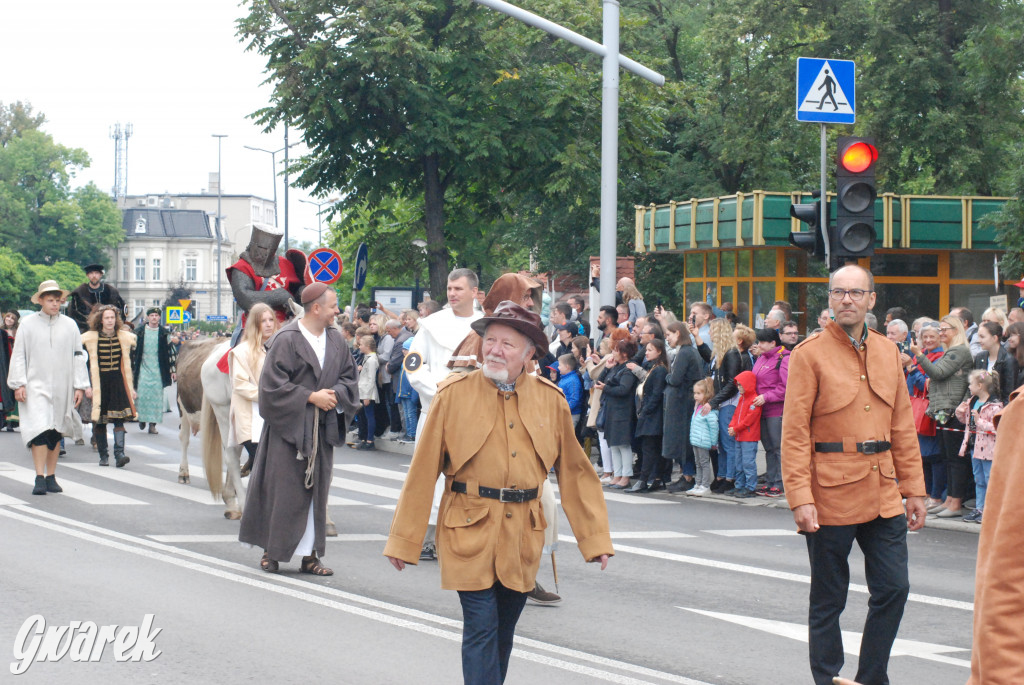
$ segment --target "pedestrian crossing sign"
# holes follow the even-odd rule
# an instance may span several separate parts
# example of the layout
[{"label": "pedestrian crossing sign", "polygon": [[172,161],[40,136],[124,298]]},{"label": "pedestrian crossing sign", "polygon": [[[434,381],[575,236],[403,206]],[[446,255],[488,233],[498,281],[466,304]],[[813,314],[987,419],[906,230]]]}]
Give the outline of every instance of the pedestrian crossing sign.
[{"label": "pedestrian crossing sign", "polygon": [[797,60],[796,89],[796,117],[798,121],[807,122],[842,124],[854,124],[856,119],[855,62],[848,60],[805,58],[801,57]]},{"label": "pedestrian crossing sign", "polygon": [[182,324],[184,320],[184,308],[179,306],[180,307],[165,307],[166,324]]}]

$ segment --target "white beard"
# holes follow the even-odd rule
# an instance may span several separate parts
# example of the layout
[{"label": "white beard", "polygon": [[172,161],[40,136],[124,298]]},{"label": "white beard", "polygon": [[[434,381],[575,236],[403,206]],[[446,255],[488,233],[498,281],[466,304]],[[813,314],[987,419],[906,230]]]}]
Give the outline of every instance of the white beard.
[{"label": "white beard", "polygon": [[487,378],[497,383],[504,384],[508,383],[508,373],[507,369],[493,370],[485,363],[482,368],[483,375]]}]

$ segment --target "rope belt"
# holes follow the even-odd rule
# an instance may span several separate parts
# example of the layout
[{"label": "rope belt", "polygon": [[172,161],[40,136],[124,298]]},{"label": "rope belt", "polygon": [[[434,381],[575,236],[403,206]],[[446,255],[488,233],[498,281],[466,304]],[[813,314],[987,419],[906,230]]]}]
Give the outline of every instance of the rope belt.
[{"label": "rope belt", "polygon": [[[316,462],[319,449],[319,438],[320,412],[319,408],[314,407],[313,437],[311,454],[307,458],[307,467],[305,473],[304,485],[306,489],[312,489],[313,485],[313,480]],[[298,458],[302,458],[301,451]]]},{"label": "rope belt", "polygon": [[[855,450],[860,453],[868,455],[879,453],[887,451],[891,448],[891,443],[887,441],[878,441],[873,440],[869,441],[861,442],[856,443]],[[843,442],[815,442],[814,446],[815,452],[830,453],[840,453],[845,451]]]},{"label": "rope belt", "polygon": [[[506,502],[520,503],[530,501],[536,499],[538,495],[538,488],[526,489],[516,489],[502,488],[498,489],[479,486],[479,496]],[[458,493],[467,493],[467,483],[452,481],[451,491]]]}]

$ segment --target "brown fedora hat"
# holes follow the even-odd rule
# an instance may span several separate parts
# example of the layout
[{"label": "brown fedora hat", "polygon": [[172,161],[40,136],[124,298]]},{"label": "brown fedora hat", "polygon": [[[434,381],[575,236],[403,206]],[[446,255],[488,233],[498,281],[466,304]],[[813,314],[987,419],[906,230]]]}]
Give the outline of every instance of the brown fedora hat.
[{"label": "brown fedora hat", "polygon": [[34,304],[39,305],[41,296],[48,293],[59,293],[62,299],[67,298],[71,291],[61,289],[56,280],[46,280],[39,285],[36,293],[31,296],[31,302]]},{"label": "brown fedora hat", "polygon": [[482,336],[489,325],[497,323],[511,327],[524,334],[533,342],[537,352],[538,359],[548,354],[548,340],[541,328],[541,319],[539,315],[511,301],[507,300],[499,303],[491,316],[478,319],[471,324],[472,329]]}]

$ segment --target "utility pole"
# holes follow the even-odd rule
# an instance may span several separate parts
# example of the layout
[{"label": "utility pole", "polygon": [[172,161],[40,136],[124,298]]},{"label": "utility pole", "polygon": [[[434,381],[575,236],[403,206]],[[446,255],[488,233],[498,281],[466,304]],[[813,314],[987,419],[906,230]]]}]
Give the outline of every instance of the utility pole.
[{"label": "utility pole", "polygon": [[284,230],[284,250],[286,253],[289,248],[289,180],[288,165],[289,161],[288,124],[286,121],[284,127]]},{"label": "utility pole", "polygon": [[[601,172],[600,247],[600,265],[601,305],[614,305],[616,272],[618,125],[619,66],[659,86],[664,85],[665,77],[619,53],[619,0],[603,0],[603,45],[564,27],[502,0],[474,0],[479,4],[504,13],[603,57]],[[592,304],[592,312],[598,309]]]},{"label": "utility pole", "polygon": [[221,209],[222,197],[221,154],[221,148],[222,138],[227,137],[227,134],[210,134],[214,137],[218,139],[218,168],[217,181],[218,187],[216,233],[217,259],[216,296],[217,299],[216,308],[217,315],[221,316],[222,301],[222,251],[221,247],[222,217]]}]

